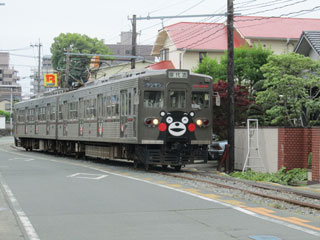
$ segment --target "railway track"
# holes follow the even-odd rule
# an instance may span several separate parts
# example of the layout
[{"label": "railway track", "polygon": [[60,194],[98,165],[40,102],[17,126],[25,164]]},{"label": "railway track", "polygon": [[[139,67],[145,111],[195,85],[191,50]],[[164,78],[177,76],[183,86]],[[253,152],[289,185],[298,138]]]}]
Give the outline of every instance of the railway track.
[{"label": "railway track", "polygon": [[278,186],[274,186],[265,184],[257,183],[225,177],[214,174],[184,171],[180,173],[174,173],[159,171],[152,171],[155,173],[168,176],[182,179],[186,180],[199,182],[207,184],[216,186],[222,188],[226,188],[241,191],[245,193],[250,194],[261,197],[284,202],[302,207],[305,207],[313,209],[320,210],[320,194],[313,194],[284,187]]}]

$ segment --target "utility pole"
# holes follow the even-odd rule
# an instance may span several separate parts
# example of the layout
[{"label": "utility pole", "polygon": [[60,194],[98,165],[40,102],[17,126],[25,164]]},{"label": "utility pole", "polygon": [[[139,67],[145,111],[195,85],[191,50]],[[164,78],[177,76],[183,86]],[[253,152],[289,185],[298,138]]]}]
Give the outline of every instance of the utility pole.
[{"label": "utility pole", "polygon": [[[136,34],[137,36],[136,29],[136,15],[133,15],[132,22],[132,54],[130,55],[135,56],[136,56]],[[134,58],[132,58],[131,61],[131,69],[135,69],[135,63],[136,59]]]},{"label": "utility pole", "polygon": [[42,43],[41,45],[40,40],[39,38],[39,43],[37,44],[32,45],[32,44],[29,46],[34,47],[38,47],[38,67],[37,82],[37,94],[40,94],[40,89],[41,75],[40,70],[41,72],[41,51]]},{"label": "utility pole", "polygon": [[63,86],[63,88],[67,88],[69,87],[68,84],[69,73],[70,63],[70,57],[69,52],[70,54],[70,48],[67,48],[66,51],[67,51],[66,58],[66,63],[65,76],[65,80]]},{"label": "utility pole", "polygon": [[234,134],[235,129],[234,128],[234,50],[233,27],[233,23],[234,13],[233,4],[233,0],[228,0],[228,10],[227,23],[228,45],[228,99],[228,107],[229,105],[228,112],[228,144],[230,145],[229,150],[229,158],[227,163],[226,172],[230,172],[234,170]]}]

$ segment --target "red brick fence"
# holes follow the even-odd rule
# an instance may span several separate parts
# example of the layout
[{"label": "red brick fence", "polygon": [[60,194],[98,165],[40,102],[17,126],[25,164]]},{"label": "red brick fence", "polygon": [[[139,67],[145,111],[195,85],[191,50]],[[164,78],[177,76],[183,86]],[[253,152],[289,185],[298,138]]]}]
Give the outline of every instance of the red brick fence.
[{"label": "red brick fence", "polygon": [[[316,182],[320,182],[320,127],[306,128],[269,127],[261,127],[259,130],[259,150],[264,166],[263,171],[274,172],[282,167],[286,167],[287,169],[298,168],[308,168],[308,156],[312,151],[312,181]],[[235,137],[235,165],[236,169],[242,169],[248,151],[247,128],[236,128]],[[259,164],[257,160],[253,160],[257,162],[252,165]],[[252,169],[258,171],[260,169]]]}]

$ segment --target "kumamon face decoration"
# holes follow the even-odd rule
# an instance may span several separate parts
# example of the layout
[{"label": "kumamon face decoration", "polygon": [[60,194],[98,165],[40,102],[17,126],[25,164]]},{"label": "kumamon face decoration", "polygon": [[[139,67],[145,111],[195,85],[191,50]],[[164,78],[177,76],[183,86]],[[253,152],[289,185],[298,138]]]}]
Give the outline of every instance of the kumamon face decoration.
[{"label": "kumamon face decoration", "polygon": [[159,131],[162,132],[167,132],[168,135],[172,137],[181,137],[185,136],[189,133],[193,133],[195,130],[195,125],[193,122],[192,117],[194,116],[194,112],[187,113],[185,112],[178,111],[170,112],[166,113],[165,111],[161,111],[160,116],[162,117],[161,122],[158,127]]}]

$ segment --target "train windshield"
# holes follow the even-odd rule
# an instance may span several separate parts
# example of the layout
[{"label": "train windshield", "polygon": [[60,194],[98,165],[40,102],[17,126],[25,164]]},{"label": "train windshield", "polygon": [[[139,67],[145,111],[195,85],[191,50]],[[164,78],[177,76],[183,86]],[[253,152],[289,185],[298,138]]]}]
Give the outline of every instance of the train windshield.
[{"label": "train windshield", "polygon": [[208,108],[209,106],[209,93],[205,92],[192,92],[192,97],[191,101],[192,105],[192,109],[201,109]]},{"label": "train windshield", "polygon": [[170,92],[170,107],[173,108],[185,108],[185,91],[179,90],[173,90],[171,91]]},{"label": "train windshield", "polygon": [[162,108],[163,106],[163,91],[145,91],[144,94],[144,107],[149,108]]}]

